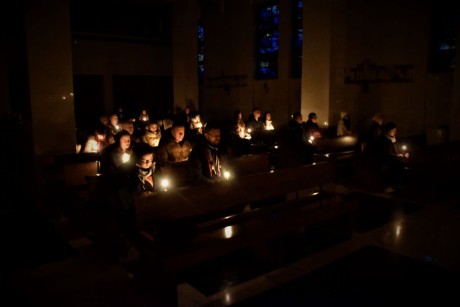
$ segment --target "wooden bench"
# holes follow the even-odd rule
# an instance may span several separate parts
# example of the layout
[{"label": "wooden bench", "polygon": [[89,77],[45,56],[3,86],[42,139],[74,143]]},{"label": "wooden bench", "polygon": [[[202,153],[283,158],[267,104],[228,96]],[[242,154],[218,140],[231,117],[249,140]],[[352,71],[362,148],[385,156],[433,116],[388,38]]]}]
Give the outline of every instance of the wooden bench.
[{"label": "wooden bench", "polygon": [[360,156],[361,152],[358,146],[358,135],[350,135],[348,136],[340,136],[316,139],[313,143],[314,149],[314,161],[318,162],[325,161],[331,162],[334,166],[334,170],[336,177],[342,179],[347,178],[352,175],[355,165],[355,160]]},{"label": "wooden bench", "polygon": [[[178,271],[242,249],[262,244],[309,225],[313,225],[344,216],[350,216],[358,206],[351,194],[334,192],[334,180],[333,167],[328,161],[315,164],[244,176],[210,185],[182,188],[152,194],[135,199],[135,209],[139,232],[145,240],[139,240],[144,243],[138,245],[142,259],[152,267],[140,270],[146,272],[154,272],[158,276],[165,274],[170,277]],[[163,281],[172,279],[163,276]],[[177,286],[172,282],[171,287]]]}]

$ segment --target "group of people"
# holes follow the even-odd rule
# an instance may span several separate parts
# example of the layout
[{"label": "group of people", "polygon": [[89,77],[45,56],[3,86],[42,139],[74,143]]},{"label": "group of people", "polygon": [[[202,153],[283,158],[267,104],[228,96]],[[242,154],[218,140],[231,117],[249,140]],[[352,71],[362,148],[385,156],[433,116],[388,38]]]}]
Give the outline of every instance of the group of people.
[{"label": "group of people", "polygon": [[[119,122],[116,112],[108,117],[102,116],[99,124],[88,137],[82,152],[92,152],[101,154],[100,173],[122,173],[127,174],[134,169],[138,173],[134,178],[143,178],[144,173],[153,177],[160,172],[161,167],[179,163],[187,163],[190,167],[189,183],[211,182],[220,177],[222,167],[220,159],[222,152],[219,148],[221,136],[221,127],[207,123],[203,123],[199,112],[191,112],[189,107],[176,111],[168,127],[162,123],[167,121],[151,121],[146,111],[142,110],[137,121],[129,120]],[[384,123],[383,115],[377,113],[373,117],[368,131],[360,136],[363,155],[370,166],[386,170],[387,186],[393,189],[402,183],[402,174],[409,156],[396,141],[397,128],[394,122]],[[318,124],[318,115],[312,111],[305,122],[300,112],[295,112],[287,125],[289,144],[299,151],[305,163],[312,162],[315,149],[313,140],[324,136]],[[263,112],[256,106],[246,120],[240,110],[235,111],[231,131],[232,139],[239,153],[249,153],[248,148],[252,138],[257,132],[274,130],[276,126],[269,111]],[[341,112],[337,127],[337,136],[352,135],[349,112]],[[140,180],[134,191],[154,191],[156,184],[151,180]],[[146,166],[153,171],[146,173]],[[151,160],[151,164],[141,162]]]}]

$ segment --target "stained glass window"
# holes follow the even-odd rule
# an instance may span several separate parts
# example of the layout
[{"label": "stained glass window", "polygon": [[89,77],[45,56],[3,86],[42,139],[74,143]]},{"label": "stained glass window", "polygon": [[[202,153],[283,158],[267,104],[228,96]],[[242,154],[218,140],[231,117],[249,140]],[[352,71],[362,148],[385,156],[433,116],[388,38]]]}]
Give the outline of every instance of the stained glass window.
[{"label": "stained glass window", "polygon": [[278,76],[278,63],[279,41],[279,8],[278,4],[273,4],[271,5],[264,5],[259,7],[258,12],[258,18],[256,49],[257,47],[256,56],[256,71],[255,75],[257,79],[276,79]]},{"label": "stained glass window", "polygon": [[204,77],[205,68],[204,67],[204,29],[203,25],[200,21],[198,24],[198,73],[199,77]]},{"label": "stained glass window", "polygon": [[292,45],[291,49],[292,53],[291,58],[291,76],[294,78],[300,78],[302,69],[302,50],[303,28],[303,0],[293,0],[292,21]]}]

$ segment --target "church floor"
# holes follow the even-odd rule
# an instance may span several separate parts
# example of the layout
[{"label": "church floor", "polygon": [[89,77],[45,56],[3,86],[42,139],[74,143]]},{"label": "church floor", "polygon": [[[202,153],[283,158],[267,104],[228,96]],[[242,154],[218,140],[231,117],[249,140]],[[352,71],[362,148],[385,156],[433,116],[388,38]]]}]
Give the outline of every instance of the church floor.
[{"label": "church floor", "polygon": [[[460,271],[460,198],[457,192],[441,197],[431,197],[416,189],[390,194],[360,192],[360,208],[354,217],[352,231],[344,233],[337,230],[335,223],[325,223],[304,229],[275,241],[272,245],[239,252],[180,273],[178,277],[179,306],[387,306],[399,303],[445,305],[459,305],[460,297],[456,295],[460,282],[456,277]],[[74,232],[65,218],[58,218],[50,222],[27,209],[11,205],[2,208],[2,298],[13,306],[154,306],[151,294],[140,289],[129,269],[130,261],[110,261],[89,239]],[[16,204],[6,193],[3,197],[4,203]]]}]

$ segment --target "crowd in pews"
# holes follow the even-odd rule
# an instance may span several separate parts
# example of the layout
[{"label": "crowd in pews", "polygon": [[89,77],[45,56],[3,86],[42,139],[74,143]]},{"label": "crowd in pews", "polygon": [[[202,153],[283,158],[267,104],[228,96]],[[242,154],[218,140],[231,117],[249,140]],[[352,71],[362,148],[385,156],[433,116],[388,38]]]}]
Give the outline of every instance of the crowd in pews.
[{"label": "crowd in pews", "polygon": [[[341,112],[337,125],[336,136],[331,137],[324,128],[319,127],[317,114],[313,112],[309,113],[306,122],[300,112],[295,112],[287,123],[275,123],[269,110],[263,112],[257,107],[245,118],[241,110],[236,110],[230,125],[220,122],[218,126],[207,127],[208,123],[203,120],[200,113],[187,108],[176,108],[175,113],[167,118],[158,119],[154,116],[150,116],[146,110],[142,110],[136,118],[126,118],[120,110],[107,116],[102,116],[92,132],[88,134],[81,148],[81,153],[95,153],[100,156],[100,174],[129,174],[137,165],[135,159],[130,159],[136,146],[142,143],[148,145],[151,149],[155,166],[158,171],[180,165],[183,170],[179,181],[189,185],[199,182],[210,182],[221,179],[223,159],[257,153],[272,153],[273,163],[282,166],[283,155],[294,157],[294,165],[313,163],[319,156],[328,157],[338,151],[351,150],[363,156],[369,168],[383,170],[387,190],[391,191],[402,184],[403,171],[409,155],[396,140],[397,129],[394,122],[384,123],[383,115],[379,113],[374,115],[367,132],[358,134],[352,132],[349,112]],[[207,166],[201,163],[201,172],[193,171],[191,162],[205,158],[197,158],[194,148],[202,150],[201,156],[206,156]],[[217,141],[213,143],[216,134],[220,135]],[[202,180],[203,173],[209,180]],[[189,157],[193,157],[194,161],[189,161]],[[274,153],[273,148],[279,149]]]}]

